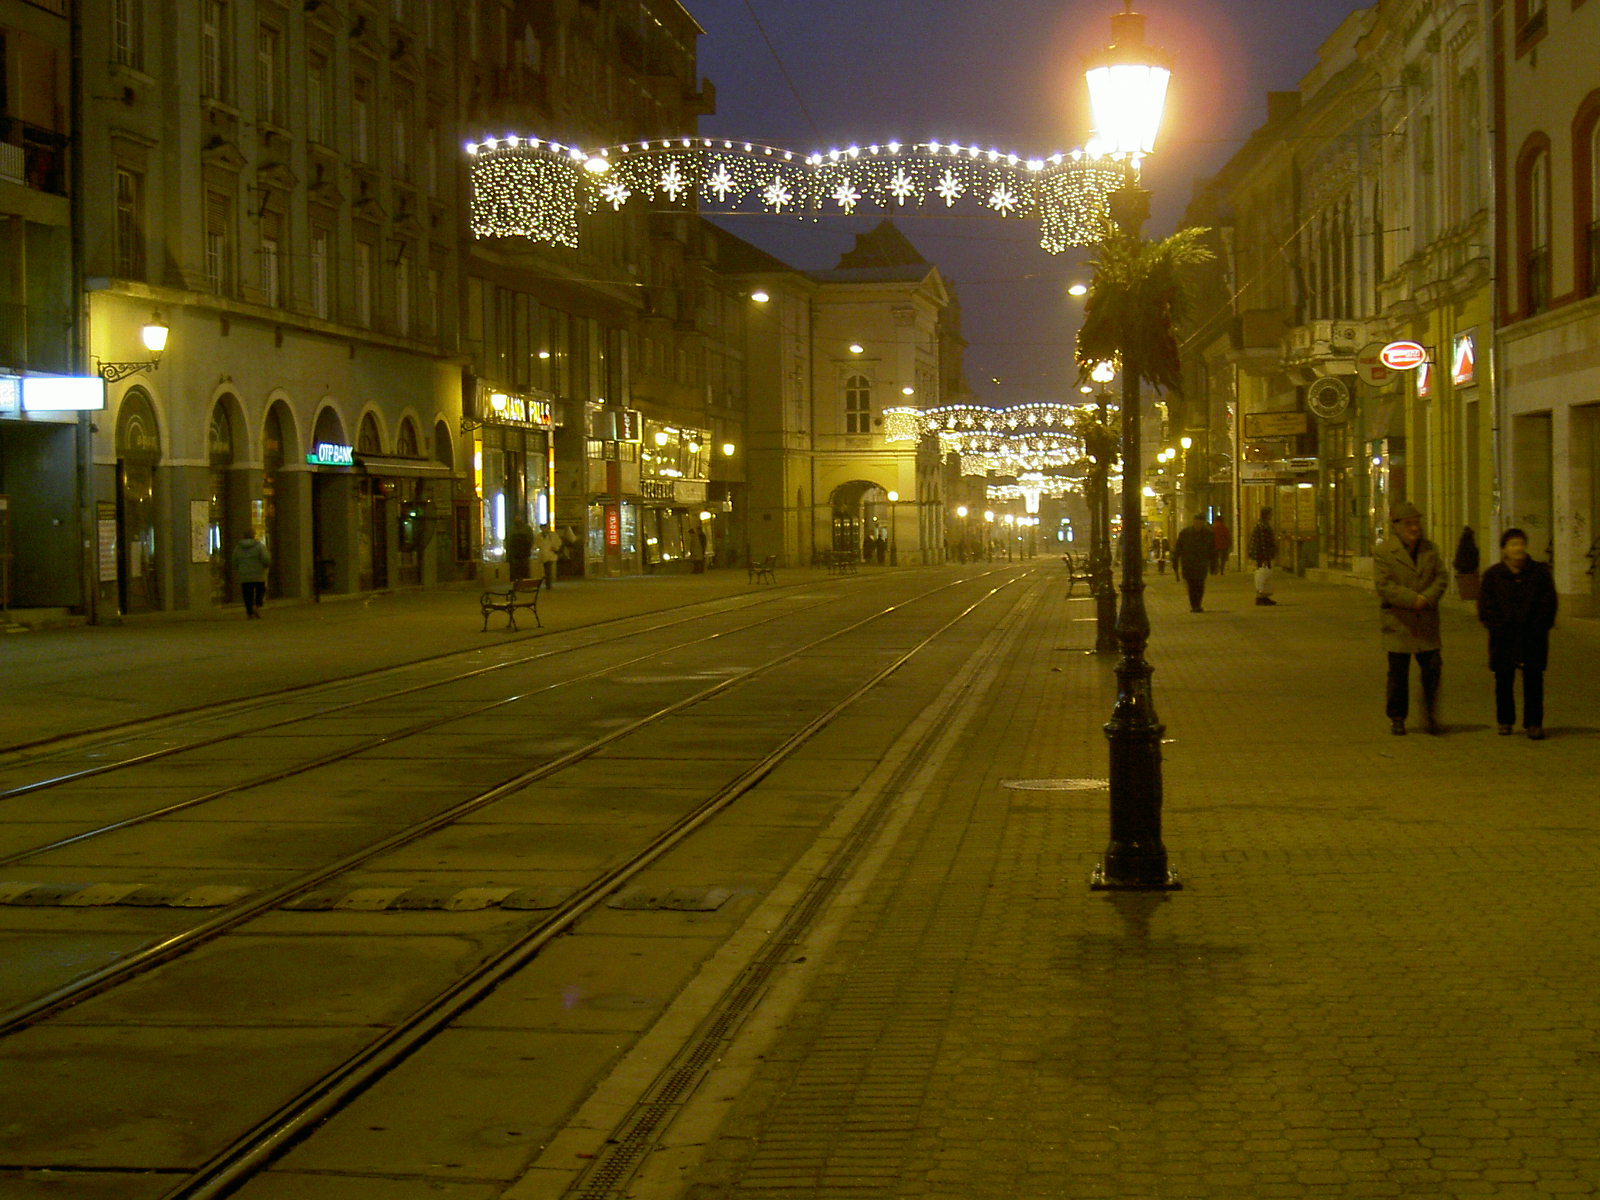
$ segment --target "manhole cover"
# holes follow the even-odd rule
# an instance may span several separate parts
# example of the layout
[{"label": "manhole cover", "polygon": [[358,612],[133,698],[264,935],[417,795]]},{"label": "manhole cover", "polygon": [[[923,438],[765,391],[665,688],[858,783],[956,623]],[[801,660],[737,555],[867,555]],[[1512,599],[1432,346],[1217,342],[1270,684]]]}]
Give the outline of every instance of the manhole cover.
[{"label": "manhole cover", "polygon": [[1109,785],[1107,780],[1097,779],[1018,779],[1001,781],[1001,786],[1011,790],[1034,791],[1084,791],[1105,790]]}]

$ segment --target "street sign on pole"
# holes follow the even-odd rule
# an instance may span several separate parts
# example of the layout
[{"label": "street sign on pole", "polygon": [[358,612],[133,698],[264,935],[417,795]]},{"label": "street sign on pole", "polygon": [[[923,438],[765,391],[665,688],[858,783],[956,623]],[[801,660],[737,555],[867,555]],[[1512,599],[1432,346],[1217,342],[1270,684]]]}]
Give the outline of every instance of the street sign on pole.
[{"label": "street sign on pole", "polygon": [[1365,384],[1377,388],[1384,387],[1390,382],[1393,372],[1383,361],[1384,344],[1375,342],[1362,347],[1356,358],[1357,375]]},{"label": "street sign on pole", "polygon": [[1385,366],[1397,371],[1414,369],[1429,361],[1429,354],[1427,349],[1419,343],[1412,341],[1395,341],[1384,346],[1380,355],[1381,360]]}]

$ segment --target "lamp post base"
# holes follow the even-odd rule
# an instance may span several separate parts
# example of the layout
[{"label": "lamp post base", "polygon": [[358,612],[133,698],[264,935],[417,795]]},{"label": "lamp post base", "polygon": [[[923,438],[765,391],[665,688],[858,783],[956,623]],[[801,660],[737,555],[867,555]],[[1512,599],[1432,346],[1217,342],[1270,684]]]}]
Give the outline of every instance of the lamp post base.
[{"label": "lamp post base", "polygon": [[1184,888],[1176,872],[1165,865],[1165,856],[1163,855],[1160,870],[1151,872],[1148,878],[1142,877],[1131,880],[1108,876],[1107,865],[1104,860],[1095,867],[1091,875],[1090,885],[1091,891],[1178,891]]}]

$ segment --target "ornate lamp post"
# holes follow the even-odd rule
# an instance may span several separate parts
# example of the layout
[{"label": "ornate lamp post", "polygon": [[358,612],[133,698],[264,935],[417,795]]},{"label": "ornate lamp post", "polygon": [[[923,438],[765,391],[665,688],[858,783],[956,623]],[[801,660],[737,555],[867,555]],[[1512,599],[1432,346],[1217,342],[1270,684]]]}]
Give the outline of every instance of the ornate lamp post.
[{"label": "ornate lamp post", "polygon": [[897,549],[897,530],[896,511],[899,495],[897,491],[890,490],[887,495],[890,507],[889,549],[888,556],[890,566],[898,566]]},{"label": "ornate lamp post", "polygon": [[[1157,363],[1141,361],[1150,331],[1128,328],[1149,316],[1135,308],[1123,311],[1119,334],[1122,371],[1122,596],[1115,632],[1121,648],[1117,701],[1105,728],[1110,747],[1110,841],[1092,886],[1107,889],[1158,890],[1178,887],[1161,836],[1162,781],[1160,745],[1165,729],[1156,716],[1150,683],[1152,670],[1144,655],[1150,630],[1145,604],[1141,544],[1141,427],[1141,379],[1160,369]],[[1112,45],[1088,59],[1086,73],[1100,151],[1122,157],[1127,163],[1127,182],[1109,198],[1112,217],[1126,241],[1140,247],[1142,226],[1150,211],[1150,194],[1137,184],[1136,161],[1153,150],[1171,72],[1170,57],[1144,43],[1144,18],[1125,0],[1125,11],[1112,17]]]}]

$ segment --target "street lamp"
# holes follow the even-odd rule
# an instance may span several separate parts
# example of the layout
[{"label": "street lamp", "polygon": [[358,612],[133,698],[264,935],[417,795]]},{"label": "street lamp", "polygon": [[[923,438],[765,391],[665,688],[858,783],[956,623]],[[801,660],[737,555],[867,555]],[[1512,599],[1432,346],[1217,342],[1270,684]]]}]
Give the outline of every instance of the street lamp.
[{"label": "street lamp", "polygon": [[[1154,366],[1130,358],[1136,338],[1123,347],[1121,420],[1123,475],[1122,597],[1116,632],[1123,653],[1117,667],[1118,697],[1105,729],[1109,744],[1110,840],[1091,886],[1107,889],[1162,890],[1180,886],[1170,868],[1161,833],[1162,784],[1160,746],[1164,730],[1155,713],[1150,681],[1152,669],[1144,657],[1150,630],[1145,603],[1141,545],[1141,399],[1141,371]],[[1085,71],[1100,152],[1125,159],[1125,183],[1108,198],[1111,216],[1126,237],[1138,241],[1150,208],[1150,193],[1137,184],[1136,162],[1154,148],[1171,73],[1171,58],[1145,44],[1143,15],[1133,12],[1131,0],[1124,0],[1125,11],[1112,17],[1112,44],[1086,61]]]},{"label": "street lamp", "polygon": [[986,510],[983,514],[983,519],[985,523],[984,536],[984,557],[986,562],[993,561],[993,548],[994,532],[992,527],[996,516],[992,510]]},{"label": "street lamp", "polygon": [[890,535],[889,562],[891,566],[897,566],[897,533],[896,506],[899,499],[898,491],[891,490],[886,494],[890,505]]},{"label": "street lamp", "polygon": [[158,369],[161,356],[166,347],[170,329],[158,313],[153,313],[150,320],[141,327],[141,341],[145,348],[153,357],[148,361],[103,362],[96,359],[96,370],[106,382],[113,383],[134,374]]}]

